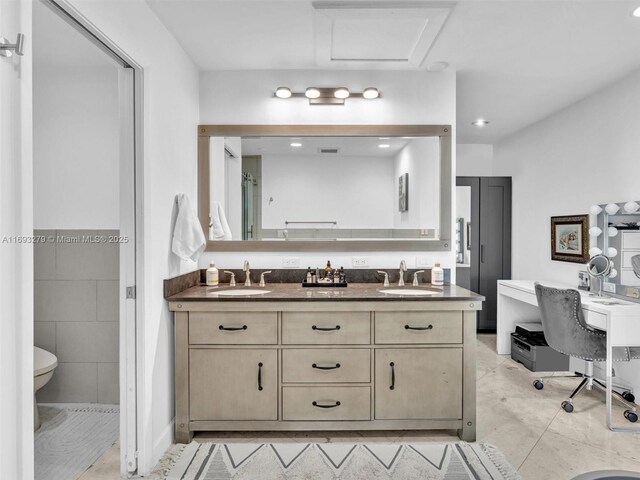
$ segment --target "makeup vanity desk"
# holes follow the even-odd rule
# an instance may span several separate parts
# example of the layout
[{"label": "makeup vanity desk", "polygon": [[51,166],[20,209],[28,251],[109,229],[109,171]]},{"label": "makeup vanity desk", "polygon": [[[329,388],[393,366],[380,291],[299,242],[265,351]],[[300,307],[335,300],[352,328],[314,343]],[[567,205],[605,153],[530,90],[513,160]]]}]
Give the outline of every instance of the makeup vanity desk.
[{"label": "makeup vanity desk", "polygon": [[[640,346],[640,304],[616,298],[601,298],[589,296],[588,292],[580,291],[584,317],[586,322],[595,328],[607,331],[607,360],[605,364],[605,373],[607,389],[606,403],[607,407],[607,424],[612,431],[637,431],[638,428],[614,427],[612,423],[612,403],[611,396],[613,363],[610,358],[613,346]],[[511,354],[510,333],[514,331],[516,323],[539,322],[540,318],[533,280],[500,280],[498,284],[497,315],[497,354]],[[640,386],[640,360],[632,360],[628,369],[620,377],[633,386],[637,393]],[[567,285],[549,281],[538,281],[543,285],[557,288],[578,290],[575,286]],[[581,371],[580,360],[571,358],[571,370]],[[617,369],[623,370],[621,363]],[[616,303],[607,305],[608,301]]]}]

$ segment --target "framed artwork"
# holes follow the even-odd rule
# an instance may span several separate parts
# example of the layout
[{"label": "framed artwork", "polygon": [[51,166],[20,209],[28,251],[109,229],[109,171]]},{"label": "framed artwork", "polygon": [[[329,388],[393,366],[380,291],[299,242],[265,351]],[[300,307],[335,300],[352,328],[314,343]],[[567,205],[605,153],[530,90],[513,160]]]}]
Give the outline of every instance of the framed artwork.
[{"label": "framed artwork", "polygon": [[589,227],[588,222],[588,215],[580,215],[576,216],[563,216],[551,217],[551,260],[586,264],[589,259],[588,250],[589,240],[588,231]]},{"label": "framed artwork", "polygon": [[408,211],[408,173],[405,173],[399,177],[399,211],[404,212]]}]

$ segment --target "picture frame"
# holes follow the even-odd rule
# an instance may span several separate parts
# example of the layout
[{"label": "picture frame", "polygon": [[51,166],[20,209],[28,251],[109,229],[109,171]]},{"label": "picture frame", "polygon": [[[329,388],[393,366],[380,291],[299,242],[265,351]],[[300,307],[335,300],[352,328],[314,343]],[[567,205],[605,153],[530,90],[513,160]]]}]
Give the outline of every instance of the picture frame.
[{"label": "picture frame", "polygon": [[404,212],[408,211],[408,182],[409,180],[408,173],[405,173],[399,176],[399,191],[398,189],[399,196],[399,200],[398,207],[400,212]]},{"label": "picture frame", "polygon": [[557,216],[551,217],[551,260],[558,261],[585,264],[589,261],[589,236],[588,232],[589,228],[589,222],[588,215],[561,216]]}]

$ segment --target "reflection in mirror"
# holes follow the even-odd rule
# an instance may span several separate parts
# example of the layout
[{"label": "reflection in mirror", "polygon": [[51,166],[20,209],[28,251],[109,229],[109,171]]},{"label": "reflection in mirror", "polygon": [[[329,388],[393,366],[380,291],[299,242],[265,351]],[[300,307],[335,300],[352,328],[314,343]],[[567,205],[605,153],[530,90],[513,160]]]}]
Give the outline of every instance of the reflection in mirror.
[{"label": "reflection in mirror", "polygon": [[210,163],[210,189],[209,240],[297,240],[414,239],[439,239],[440,212],[440,145],[438,137],[211,137],[209,153]]},{"label": "reflection in mirror", "polygon": [[[635,201],[623,203],[613,203],[591,207],[592,219],[591,239],[597,238],[591,250],[593,254],[602,253],[612,260],[612,270],[606,282],[628,287],[635,286],[640,286],[640,279],[634,271],[633,257],[640,254],[640,205]],[[624,289],[619,292],[624,293]]]},{"label": "reflection in mirror", "polygon": [[599,279],[599,289],[598,296],[602,296],[602,292],[604,280],[612,274],[613,267],[613,263],[607,256],[600,254],[592,257],[587,264],[587,271],[591,277]]}]

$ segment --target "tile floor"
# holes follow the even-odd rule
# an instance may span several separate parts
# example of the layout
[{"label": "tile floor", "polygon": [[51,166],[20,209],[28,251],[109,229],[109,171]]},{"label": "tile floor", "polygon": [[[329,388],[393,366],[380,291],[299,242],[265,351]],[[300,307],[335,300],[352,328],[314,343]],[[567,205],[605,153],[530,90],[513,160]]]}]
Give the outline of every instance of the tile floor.
[{"label": "tile floor", "polygon": [[[613,433],[606,428],[604,403],[598,394],[590,392],[581,395],[575,402],[575,411],[569,415],[560,408],[561,401],[576,387],[576,380],[562,379],[547,383],[543,391],[536,391],[531,385],[536,375],[510,359],[495,353],[495,335],[479,335],[477,368],[478,382],[477,394],[478,438],[497,446],[520,472],[524,480],[568,480],[583,472],[605,469],[620,469],[640,472],[640,433]],[[268,441],[327,442],[335,441],[398,442],[445,442],[458,440],[453,432],[369,432],[287,433],[272,432],[265,434],[254,433],[240,434],[204,434],[197,436],[195,440],[208,441],[222,438],[226,442]],[[116,444],[81,476],[80,480],[112,480],[118,478],[118,445]],[[622,409],[617,409],[615,417],[622,425],[627,423],[622,416]]]}]

